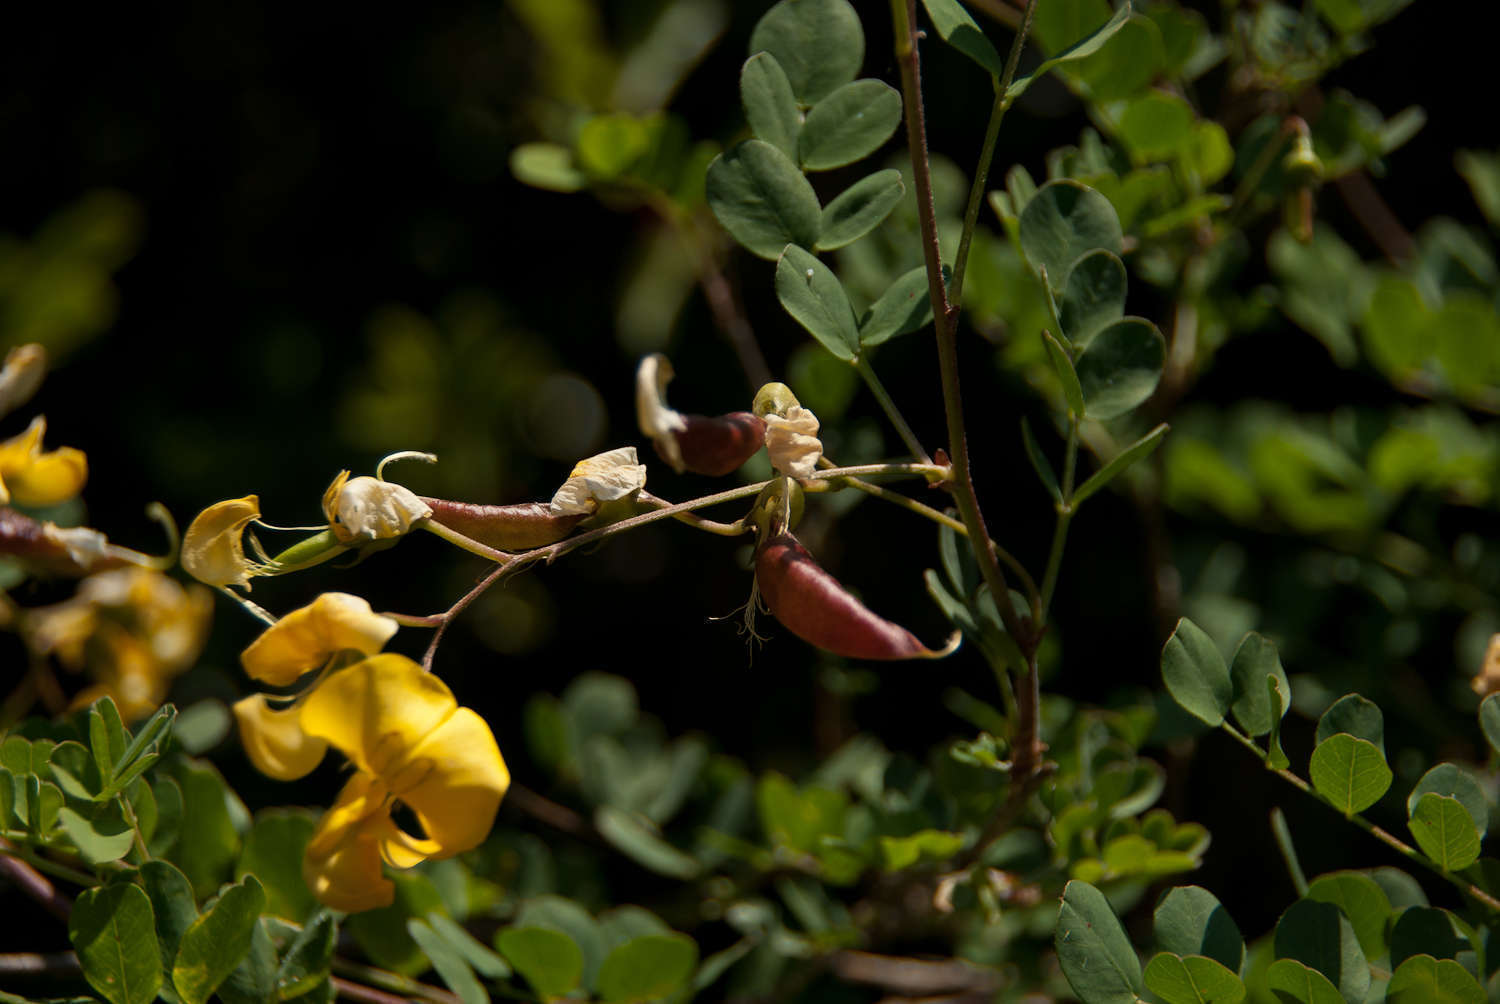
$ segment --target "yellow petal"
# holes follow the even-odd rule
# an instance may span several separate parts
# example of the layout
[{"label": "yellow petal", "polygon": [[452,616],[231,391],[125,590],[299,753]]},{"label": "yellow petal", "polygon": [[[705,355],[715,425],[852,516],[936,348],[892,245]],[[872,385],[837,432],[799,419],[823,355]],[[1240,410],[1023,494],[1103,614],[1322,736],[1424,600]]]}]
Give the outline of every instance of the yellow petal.
[{"label": "yellow petal", "polygon": [[[499,805],[511,778],[488,724],[469,708],[460,708],[410,752],[405,767],[385,777],[392,794],[414,810],[429,840],[420,842],[407,838],[405,845],[414,851],[421,850],[425,856],[446,857],[471,849],[486,839]],[[396,856],[387,847],[386,859],[395,862]],[[415,782],[411,787],[402,782],[407,777]]]},{"label": "yellow petal", "polygon": [[243,498],[223,501],[207,508],[196,517],[188,528],[182,543],[181,562],[184,569],[195,578],[211,586],[241,585],[248,588],[250,573],[254,566],[244,556],[242,538],[246,526],[260,516],[258,496],[250,495]]},{"label": "yellow petal", "polygon": [[327,742],[304,733],[300,720],[300,708],[272,709],[264,695],[256,694],[236,702],[233,708],[243,746],[255,767],[267,776],[286,781],[301,778],[313,770],[322,760],[327,750]]},{"label": "yellow petal", "polygon": [[36,416],[26,431],[0,445],[0,504],[12,502],[25,506],[42,506],[60,503],[77,495],[87,480],[87,461],[84,453],[68,446],[44,453],[40,444],[46,428],[43,416]]},{"label": "yellow petal", "polygon": [[308,734],[322,738],[343,751],[363,771],[380,777],[404,764],[423,738],[436,729],[457,710],[457,704],[446,684],[404,656],[388,653],[372,656],[329,676],[303,700],[301,711],[302,727]]},{"label": "yellow petal", "polygon": [[380,841],[390,821],[384,788],[369,775],[356,773],[345,785],[333,807],[323,816],[308,843],[303,864],[304,879],[317,899],[330,908],[352,913],[390,905],[394,898],[394,885],[382,875]]},{"label": "yellow petal", "polygon": [[277,686],[290,684],[305,673],[318,668],[331,656],[344,650],[354,650],[367,655],[377,652],[399,627],[394,620],[374,613],[365,599],[345,593],[323,593],[311,604],[282,617],[243,652],[241,660],[246,672],[253,678]]}]

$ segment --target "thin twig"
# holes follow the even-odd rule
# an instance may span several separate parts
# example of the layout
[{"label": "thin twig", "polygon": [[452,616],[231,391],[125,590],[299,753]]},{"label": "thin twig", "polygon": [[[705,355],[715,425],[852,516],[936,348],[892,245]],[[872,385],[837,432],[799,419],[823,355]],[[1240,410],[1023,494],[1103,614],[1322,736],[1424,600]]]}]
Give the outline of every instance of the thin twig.
[{"label": "thin twig", "polygon": [[[683,523],[713,534],[729,537],[741,536],[753,530],[743,519],[732,523],[727,523],[709,520],[690,512],[677,513],[674,518]],[[673,504],[642,490],[637,497],[640,503],[657,509],[668,508]]]},{"label": "thin twig", "polygon": [[21,975],[64,974],[74,974],[81,971],[81,964],[73,951],[42,953],[25,952],[0,954],[0,973]]},{"label": "thin twig", "polygon": [[914,457],[922,463],[931,463],[931,457],[922,445],[869,362],[867,355],[860,355],[855,362],[856,368],[879,403],[898,434]]},{"label": "thin twig", "polygon": [[14,845],[0,838],[0,871],[28,896],[57,918],[65,922],[70,918],[72,905],[68,897],[58,892],[49,880],[29,864],[12,855]]},{"label": "thin twig", "polygon": [[587,819],[575,811],[542,795],[527,787],[513,783],[506,794],[505,803],[559,831],[581,839],[597,843],[602,838]]}]

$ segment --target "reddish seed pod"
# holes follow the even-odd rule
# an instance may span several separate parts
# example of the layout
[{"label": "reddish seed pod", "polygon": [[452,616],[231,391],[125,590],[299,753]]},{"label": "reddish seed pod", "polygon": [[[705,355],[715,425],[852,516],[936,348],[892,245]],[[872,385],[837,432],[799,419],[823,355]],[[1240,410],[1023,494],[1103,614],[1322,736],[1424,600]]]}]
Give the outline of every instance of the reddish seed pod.
[{"label": "reddish seed pod", "polygon": [[673,433],[685,470],[709,476],[722,476],[734,472],[761,448],[764,442],[765,426],[763,420],[747,412],[735,412],[721,416],[682,415],[686,427]]},{"label": "reddish seed pod", "polygon": [[431,520],[481,543],[501,551],[523,551],[557,542],[570,534],[587,514],[556,515],[550,512],[549,504],[537,502],[506,505],[480,505],[418,496],[432,511]]},{"label": "reddish seed pod", "polygon": [[794,635],[820,648],[852,659],[887,660],[942,657],[953,651],[953,643],[941,650],[928,649],[910,631],[873,613],[840,585],[790,533],[784,532],[764,537],[756,553],[756,580],[759,593],[774,616]]}]

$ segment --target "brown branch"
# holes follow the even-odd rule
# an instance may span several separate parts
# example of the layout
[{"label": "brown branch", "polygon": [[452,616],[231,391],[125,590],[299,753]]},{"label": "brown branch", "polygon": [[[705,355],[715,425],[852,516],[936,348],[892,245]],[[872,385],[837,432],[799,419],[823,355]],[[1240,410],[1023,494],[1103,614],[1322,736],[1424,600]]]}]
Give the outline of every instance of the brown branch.
[{"label": "brown branch", "polygon": [[0,871],[28,896],[60,920],[66,923],[71,915],[72,903],[68,897],[58,892],[47,878],[27,863],[12,856],[13,845],[4,840],[0,840]]},{"label": "brown branch", "polygon": [[50,953],[12,953],[0,954],[0,974],[33,975],[75,973],[81,971],[81,965],[75,953],[70,951]]},{"label": "brown branch", "polygon": [[339,998],[365,1002],[369,1004],[408,1004],[415,999],[422,999],[443,1004],[461,1004],[460,997],[439,989],[421,984],[414,985],[412,989],[416,993],[420,987],[420,998],[392,994],[336,976],[330,978]]},{"label": "brown branch", "polygon": [[896,993],[911,995],[951,994],[961,992],[980,992],[992,995],[1000,986],[1000,977],[996,970],[981,968],[957,959],[924,959],[884,955],[863,951],[847,949],[835,953],[830,960],[830,969],[842,980],[881,987]]},{"label": "brown branch", "polygon": [[512,783],[506,795],[505,803],[559,831],[584,840],[598,842],[600,837],[590,822],[579,813],[546,797],[535,791],[519,784]]}]

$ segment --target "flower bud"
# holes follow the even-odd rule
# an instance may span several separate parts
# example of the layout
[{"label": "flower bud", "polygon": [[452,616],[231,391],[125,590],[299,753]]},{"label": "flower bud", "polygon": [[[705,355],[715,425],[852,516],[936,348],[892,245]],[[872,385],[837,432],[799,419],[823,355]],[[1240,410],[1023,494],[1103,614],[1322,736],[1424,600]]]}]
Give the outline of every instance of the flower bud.
[{"label": "flower bud", "polygon": [[350,479],[347,469],[335,478],[323,496],[323,511],[336,538],[343,544],[355,544],[395,538],[406,534],[414,523],[431,515],[431,509],[412,492],[401,485],[366,476]]}]

